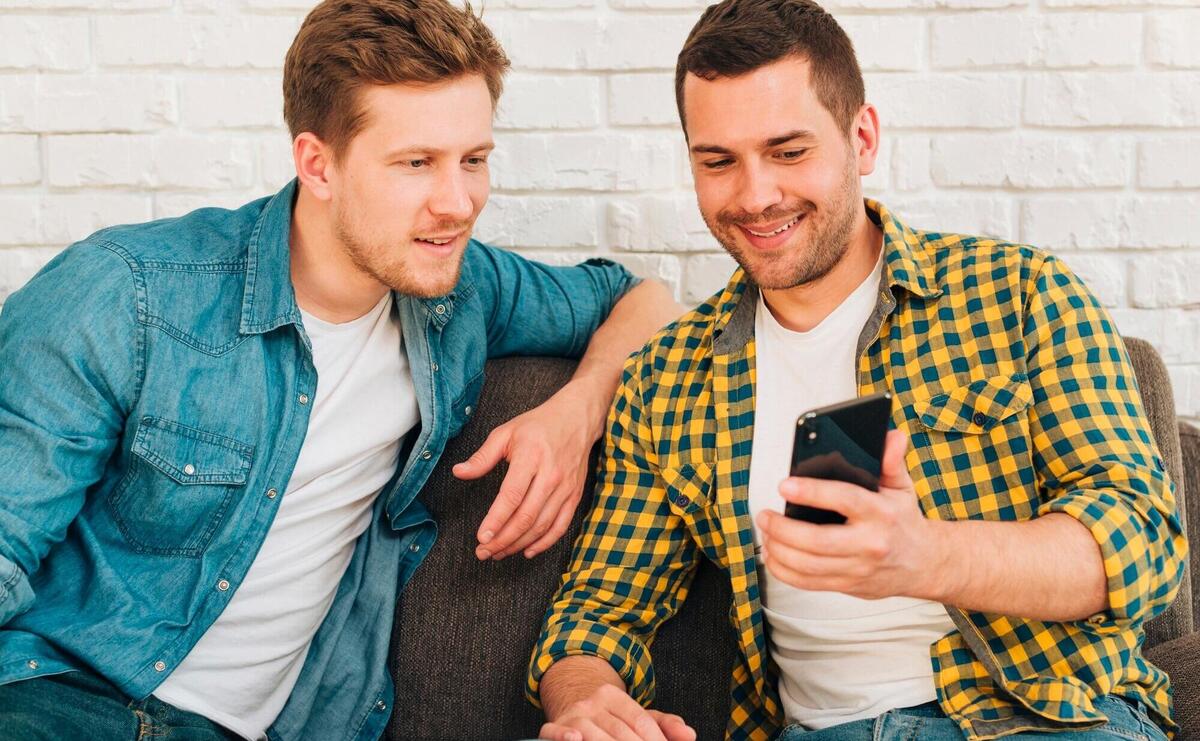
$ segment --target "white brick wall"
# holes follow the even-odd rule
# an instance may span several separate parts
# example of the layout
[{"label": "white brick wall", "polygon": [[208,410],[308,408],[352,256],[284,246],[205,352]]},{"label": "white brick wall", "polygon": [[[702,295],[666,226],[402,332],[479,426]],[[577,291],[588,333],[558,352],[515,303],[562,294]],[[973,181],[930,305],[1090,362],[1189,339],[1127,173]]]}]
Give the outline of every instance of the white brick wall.
[{"label": "white brick wall", "polygon": [[[1124,332],[1154,341],[1170,366],[1180,413],[1200,419],[1200,43],[1200,13],[1194,0],[834,0],[830,5],[856,43],[872,100],[880,107],[885,143],[877,172],[866,180],[867,188],[917,226],[986,233],[1050,248],[1086,279]],[[286,48],[313,0],[0,0],[0,303],[62,247],[101,226],[179,214],[202,205],[235,205],[278,189],[292,172],[281,113],[280,70]],[[722,284],[732,268],[697,214],[673,100],[672,71],[677,49],[707,0],[488,0],[485,15],[515,62],[498,114],[493,198],[478,227],[478,236],[558,264],[602,253],[670,283],[687,303],[701,300]]]}]

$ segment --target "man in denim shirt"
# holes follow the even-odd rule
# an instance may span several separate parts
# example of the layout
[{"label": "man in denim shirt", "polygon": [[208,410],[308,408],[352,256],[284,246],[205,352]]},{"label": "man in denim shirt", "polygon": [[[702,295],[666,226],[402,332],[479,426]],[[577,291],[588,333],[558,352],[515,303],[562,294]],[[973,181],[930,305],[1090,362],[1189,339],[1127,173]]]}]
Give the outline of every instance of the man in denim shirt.
[{"label": "man in denim shirt", "polygon": [[479,534],[478,558],[536,555],[562,535],[579,499],[588,451],[599,436],[624,358],[677,309],[660,284],[640,283],[610,261],[593,260],[574,268],[549,268],[468,239],[487,197],[492,114],[508,59],[480,19],[441,0],[364,0],[322,4],[309,15],[286,59],[283,92],[298,178],[275,195],[232,211],[205,209],[173,220],[106,229],[67,249],[6,304],[0,325],[0,738],[131,739],[170,734],[174,738],[375,739],[383,732],[394,691],[385,666],[395,600],[436,537],[436,524],[415,498],[445,446],[472,413],[487,357],[516,354],[584,356],[575,378],[548,402],[498,428],[455,475],[476,478],[507,458],[509,471]]}]

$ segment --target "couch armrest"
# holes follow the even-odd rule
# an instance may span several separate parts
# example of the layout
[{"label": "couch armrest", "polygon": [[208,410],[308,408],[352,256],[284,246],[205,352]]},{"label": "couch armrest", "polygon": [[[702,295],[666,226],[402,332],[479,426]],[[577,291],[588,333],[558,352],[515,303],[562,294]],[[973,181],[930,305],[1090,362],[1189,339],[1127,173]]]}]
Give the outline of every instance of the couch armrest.
[{"label": "couch armrest", "polygon": [[1195,633],[1157,646],[1146,651],[1146,657],[1153,663],[1167,672],[1172,681],[1175,719],[1182,729],[1175,741],[1200,740],[1200,633]]}]

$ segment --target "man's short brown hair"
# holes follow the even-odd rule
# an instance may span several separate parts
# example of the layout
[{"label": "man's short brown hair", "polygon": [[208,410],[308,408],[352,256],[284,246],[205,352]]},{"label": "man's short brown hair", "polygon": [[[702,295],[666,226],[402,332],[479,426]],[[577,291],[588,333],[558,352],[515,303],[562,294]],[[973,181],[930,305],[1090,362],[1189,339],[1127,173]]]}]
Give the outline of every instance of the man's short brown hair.
[{"label": "man's short brown hair", "polygon": [[325,0],[308,14],[286,56],[283,78],[284,116],[293,138],[306,131],[314,133],[330,146],[337,157],[365,124],[365,111],[361,108],[358,93],[363,86],[410,83],[431,84],[475,73],[484,77],[495,106],[502,89],[502,78],[510,63],[498,41],[469,5],[459,8],[444,0]]},{"label": "man's short brown hair", "polygon": [[804,58],[810,64],[810,82],[818,99],[846,131],[865,100],[864,83],[851,41],[832,16],[813,0],[725,0],[707,8],[692,30],[678,57],[675,80],[677,107],[686,134],[683,85],[688,72],[708,80],[745,74],[788,57]]}]

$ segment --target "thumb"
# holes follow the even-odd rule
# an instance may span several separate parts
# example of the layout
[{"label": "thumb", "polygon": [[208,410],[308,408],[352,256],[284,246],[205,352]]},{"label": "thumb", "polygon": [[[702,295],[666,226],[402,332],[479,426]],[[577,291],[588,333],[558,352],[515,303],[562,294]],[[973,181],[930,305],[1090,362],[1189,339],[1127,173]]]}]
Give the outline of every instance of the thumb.
[{"label": "thumb", "polygon": [[694,741],[697,737],[696,731],[687,725],[683,718],[677,715],[665,713],[658,711],[650,711],[657,722],[661,731],[668,741]]},{"label": "thumb", "polygon": [[905,461],[905,457],[908,449],[908,436],[903,430],[895,429],[888,432],[885,442],[885,447],[881,467],[880,488],[911,490],[914,486]]},{"label": "thumb", "polygon": [[453,466],[452,472],[458,479],[469,480],[480,478],[494,468],[503,457],[508,439],[508,434],[504,426],[496,429],[490,434],[481,447],[474,452],[468,459]]}]

